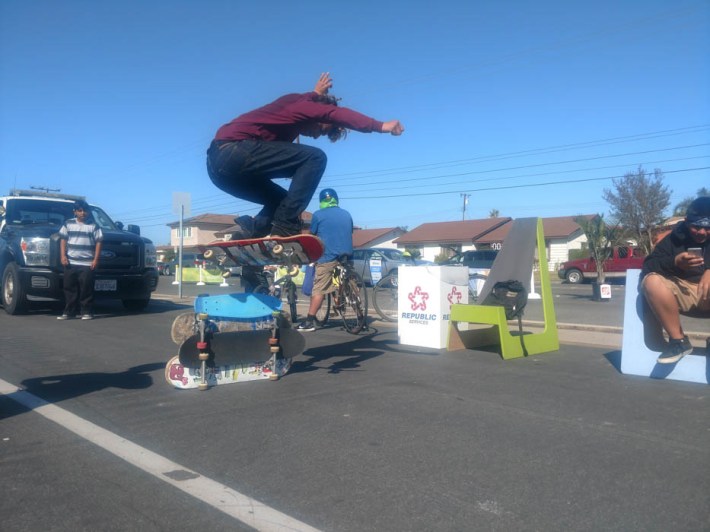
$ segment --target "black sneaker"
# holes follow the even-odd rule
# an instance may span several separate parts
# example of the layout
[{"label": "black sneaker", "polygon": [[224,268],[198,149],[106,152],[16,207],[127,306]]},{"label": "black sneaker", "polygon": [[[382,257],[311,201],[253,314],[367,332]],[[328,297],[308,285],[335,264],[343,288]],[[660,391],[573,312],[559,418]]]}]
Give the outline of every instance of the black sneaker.
[{"label": "black sneaker", "polygon": [[297,326],[296,330],[303,332],[308,332],[313,331],[316,329],[316,325],[314,320],[310,319],[306,319],[306,320],[302,322]]},{"label": "black sneaker", "polygon": [[234,218],[235,225],[238,227],[232,233],[232,239],[234,240],[249,239],[254,237],[255,230],[254,225],[254,218],[250,216],[246,215],[242,215]]},{"label": "black sneaker", "polygon": [[282,237],[286,237],[295,236],[301,234],[301,227],[296,225],[289,225],[273,222],[270,236]]},{"label": "black sneaker", "polygon": [[692,353],[694,347],[690,344],[688,336],[684,336],[683,339],[672,339],[669,341],[667,349],[661,353],[657,360],[658,363],[663,364],[672,364],[677,362],[686,355]]}]

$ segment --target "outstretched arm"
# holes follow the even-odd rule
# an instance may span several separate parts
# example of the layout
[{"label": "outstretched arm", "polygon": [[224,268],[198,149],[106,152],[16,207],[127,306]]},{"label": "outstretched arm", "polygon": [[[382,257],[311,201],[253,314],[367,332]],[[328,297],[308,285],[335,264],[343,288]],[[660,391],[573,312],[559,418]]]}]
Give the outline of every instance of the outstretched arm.
[{"label": "outstretched arm", "polygon": [[383,123],[381,133],[389,133],[395,136],[399,136],[403,133],[405,129],[403,125],[401,124],[399,120],[392,120]]},{"label": "outstretched arm", "polygon": [[315,86],[314,91],[320,95],[323,96],[327,95],[328,91],[332,86],[332,80],[330,77],[329,72],[324,72],[326,73],[322,73]]}]

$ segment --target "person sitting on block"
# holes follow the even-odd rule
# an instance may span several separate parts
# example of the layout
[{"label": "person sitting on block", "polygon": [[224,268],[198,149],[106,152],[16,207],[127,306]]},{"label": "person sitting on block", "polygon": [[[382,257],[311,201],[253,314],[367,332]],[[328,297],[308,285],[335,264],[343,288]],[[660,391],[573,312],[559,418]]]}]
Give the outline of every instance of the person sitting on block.
[{"label": "person sitting on block", "polygon": [[710,196],[696,198],[688,207],[685,219],[658,243],[652,252],[645,259],[641,274],[640,288],[650,308],[668,335],[669,341],[667,348],[658,356],[658,364],[673,364],[694,350],[683,330],[680,320],[680,313],[707,313],[710,319]]}]

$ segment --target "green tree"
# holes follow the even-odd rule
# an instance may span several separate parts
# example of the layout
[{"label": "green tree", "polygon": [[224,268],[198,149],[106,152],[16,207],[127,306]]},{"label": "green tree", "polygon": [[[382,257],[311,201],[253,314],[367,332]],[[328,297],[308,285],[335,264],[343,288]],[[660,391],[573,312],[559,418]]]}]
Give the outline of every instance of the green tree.
[{"label": "green tree", "polygon": [[637,241],[638,245],[647,253],[651,252],[653,237],[653,229],[665,219],[664,212],[670,203],[670,189],[663,184],[664,175],[660,169],[655,169],[651,176],[640,165],[636,172],[629,172],[622,178],[613,180],[614,190],[604,189],[603,197],[610,205],[610,214],[625,231]]},{"label": "green tree", "polygon": [[685,216],[687,209],[691,202],[695,200],[698,197],[705,197],[710,196],[710,191],[707,187],[702,187],[697,191],[697,195],[694,197],[687,197],[677,204],[674,208],[672,216]]},{"label": "green tree", "polygon": [[414,247],[405,247],[405,253],[408,253],[411,258],[414,259],[419,259],[421,256],[421,249]]},{"label": "green tree", "polygon": [[622,232],[618,225],[608,225],[604,220],[604,214],[599,214],[590,218],[589,217],[579,216],[575,218],[576,223],[579,225],[587,238],[587,244],[590,255],[594,261],[597,274],[597,281],[600,285],[605,282],[605,262],[611,258],[614,246],[618,245],[622,236]]},{"label": "green tree", "polygon": [[500,211],[497,209],[491,209],[489,213],[489,217],[492,218],[496,218],[500,216]]}]

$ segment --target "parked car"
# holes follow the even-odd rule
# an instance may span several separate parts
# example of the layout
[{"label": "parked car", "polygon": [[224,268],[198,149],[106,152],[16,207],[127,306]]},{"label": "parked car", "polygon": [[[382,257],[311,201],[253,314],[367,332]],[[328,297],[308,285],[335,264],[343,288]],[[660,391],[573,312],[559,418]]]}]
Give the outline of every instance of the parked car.
[{"label": "parked car", "polygon": [[390,271],[402,265],[431,265],[435,263],[421,259],[415,259],[404,254],[401,250],[389,248],[361,248],[353,250],[353,263],[355,270],[361,275],[366,285],[373,285],[379,278],[383,277]]},{"label": "parked car", "polygon": [[476,299],[490,273],[490,270],[498,254],[498,250],[490,249],[474,250],[460,252],[441,264],[446,265],[461,265],[469,268],[469,285],[471,292],[471,296]]},{"label": "parked car", "polygon": [[498,250],[488,249],[483,250],[471,250],[458,253],[441,264],[450,265],[460,264],[471,268],[491,270],[490,269],[498,253]]},{"label": "parked car", "polygon": [[[641,269],[645,256],[643,252],[640,248],[622,246],[613,248],[612,257],[605,262],[604,270],[606,278],[625,278],[628,269]],[[567,261],[561,264],[558,270],[558,277],[572,284],[575,284],[597,278],[596,263],[592,257]]]},{"label": "parked car", "polygon": [[[20,314],[26,311],[32,298],[63,299],[63,267],[60,260],[59,230],[66,219],[74,217],[73,211],[74,201],[86,199],[80,196],[35,191],[13,190],[6,196],[0,197],[0,267],[2,304],[8,315]],[[156,248],[150,239],[140,236],[139,226],[128,225],[125,230],[120,222],[115,222],[98,206],[90,205],[90,217],[101,229],[104,237],[98,267],[95,272],[94,287],[96,298],[120,299],[127,310],[136,311],[142,310],[148,306],[152,292],[156,289],[158,281]]]}]

